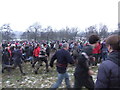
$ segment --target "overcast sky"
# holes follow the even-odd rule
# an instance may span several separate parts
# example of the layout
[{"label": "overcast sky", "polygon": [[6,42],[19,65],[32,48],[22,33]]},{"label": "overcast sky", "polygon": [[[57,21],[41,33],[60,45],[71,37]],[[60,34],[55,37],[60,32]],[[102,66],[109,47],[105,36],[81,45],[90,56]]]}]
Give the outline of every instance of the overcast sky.
[{"label": "overcast sky", "polygon": [[81,30],[83,30],[91,25],[95,25],[95,24],[99,25],[101,23],[108,25],[109,31],[117,29],[118,17],[118,1],[120,0],[0,0],[0,26],[1,26],[6,23],[10,23],[11,28],[16,31],[24,31],[31,25],[36,22],[39,22],[43,27],[41,28],[44,28],[48,26],[52,26],[54,30],[55,28],[58,29],[65,28],[66,26],[71,27],[77,27]]}]

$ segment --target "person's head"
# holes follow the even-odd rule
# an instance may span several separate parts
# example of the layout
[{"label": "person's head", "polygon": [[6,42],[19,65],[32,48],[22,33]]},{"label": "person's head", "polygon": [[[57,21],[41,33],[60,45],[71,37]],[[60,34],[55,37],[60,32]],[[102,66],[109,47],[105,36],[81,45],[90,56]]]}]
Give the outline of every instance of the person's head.
[{"label": "person's head", "polygon": [[90,43],[94,48],[97,43],[98,43],[99,39],[98,35],[91,35],[88,40],[89,41],[89,45]]},{"label": "person's head", "polygon": [[37,47],[41,46],[39,45],[41,44],[37,44]]},{"label": "person's head", "polygon": [[48,45],[44,43],[43,46],[46,47]]},{"label": "person's head", "polygon": [[36,49],[41,45],[37,44],[35,45],[35,49]]},{"label": "person's head", "polygon": [[79,44],[75,43],[74,42],[74,46],[77,46]]},{"label": "person's head", "polygon": [[64,48],[62,49],[68,50],[69,48],[69,44],[68,43],[64,43],[62,47]]},{"label": "person's head", "polygon": [[120,49],[120,36],[118,35],[113,35],[109,36],[106,40],[106,44],[109,52],[113,51],[114,50],[119,51]]}]

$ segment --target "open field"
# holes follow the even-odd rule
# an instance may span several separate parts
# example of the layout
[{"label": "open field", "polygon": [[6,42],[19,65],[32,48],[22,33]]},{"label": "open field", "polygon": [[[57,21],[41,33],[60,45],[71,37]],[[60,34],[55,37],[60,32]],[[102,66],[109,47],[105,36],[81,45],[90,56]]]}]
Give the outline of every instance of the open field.
[{"label": "open field", "polygon": [[[6,72],[2,74],[2,88],[50,88],[53,83],[55,83],[55,82],[57,79],[57,74],[56,69],[54,64],[54,68],[48,68],[51,70],[48,72],[45,71],[45,67],[44,63],[43,66],[41,66],[37,75],[35,73],[34,75],[34,70],[31,66],[30,62],[26,62],[28,63],[23,63],[23,68],[26,73],[26,75],[24,76],[20,74],[19,68],[17,68],[13,70],[11,71],[13,72],[8,73],[10,72],[4,71]],[[68,71],[70,78],[71,85],[73,86],[74,82],[74,77],[73,75],[75,67],[74,66],[70,66],[69,64]],[[96,80],[97,68],[98,67],[94,67],[91,69],[95,71],[95,75],[93,75],[94,81]],[[64,81],[60,87],[61,88],[65,88],[65,84]]]}]

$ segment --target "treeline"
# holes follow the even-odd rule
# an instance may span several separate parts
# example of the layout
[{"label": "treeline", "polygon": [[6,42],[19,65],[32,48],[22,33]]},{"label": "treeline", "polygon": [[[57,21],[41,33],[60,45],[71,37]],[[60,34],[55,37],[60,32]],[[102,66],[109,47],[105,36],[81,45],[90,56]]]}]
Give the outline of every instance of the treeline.
[{"label": "treeline", "polygon": [[10,41],[8,40],[13,40],[15,37],[15,32],[14,34],[12,28],[11,30],[10,24],[3,24],[0,28],[0,41],[5,40]]},{"label": "treeline", "polygon": [[[93,25],[88,27],[84,30],[80,30],[79,28],[75,27],[70,28],[70,27],[63,28],[59,30],[54,29],[50,26],[46,27],[47,28],[42,28],[42,24],[41,26],[39,23],[35,23],[33,24],[27,28],[25,32],[24,31],[20,38],[21,39],[30,40],[28,41],[32,40],[36,41],[45,40],[60,40],[64,39],[69,40],[75,40],[76,37],[84,37],[88,38],[89,36],[89,35],[93,34],[97,34],[98,35],[102,38],[106,38],[108,35],[113,34],[118,34],[120,33],[119,30],[115,30],[114,32],[108,32],[108,28],[107,25],[100,24],[99,27],[99,29],[97,25]],[[10,24],[3,24],[5,25],[1,26],[0,31],[1,37],[2,35],[2,40],[7,40],[7,41],[15,39],[15,34],[12,29],[11,30]],[[118,29],[120,26],[120,24],[118,24]]]}]

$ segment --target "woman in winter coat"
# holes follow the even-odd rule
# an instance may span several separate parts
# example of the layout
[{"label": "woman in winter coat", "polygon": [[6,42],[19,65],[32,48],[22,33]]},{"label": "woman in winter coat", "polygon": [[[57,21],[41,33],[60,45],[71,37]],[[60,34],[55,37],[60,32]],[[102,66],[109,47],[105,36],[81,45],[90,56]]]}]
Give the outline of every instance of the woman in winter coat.
[{"label": "woman in winter coat", "polygon": [[120,55],[119,57],[120,53],[120,36],[118,35],[113,35],[111,36],[106,39],[106,43],[109,53],[109,54],[106,60],[104,61],[103,61],[98,70],[97,80],[96,82],[95,89],[105,88],[109,89],[116,88],[120,88]]}]

